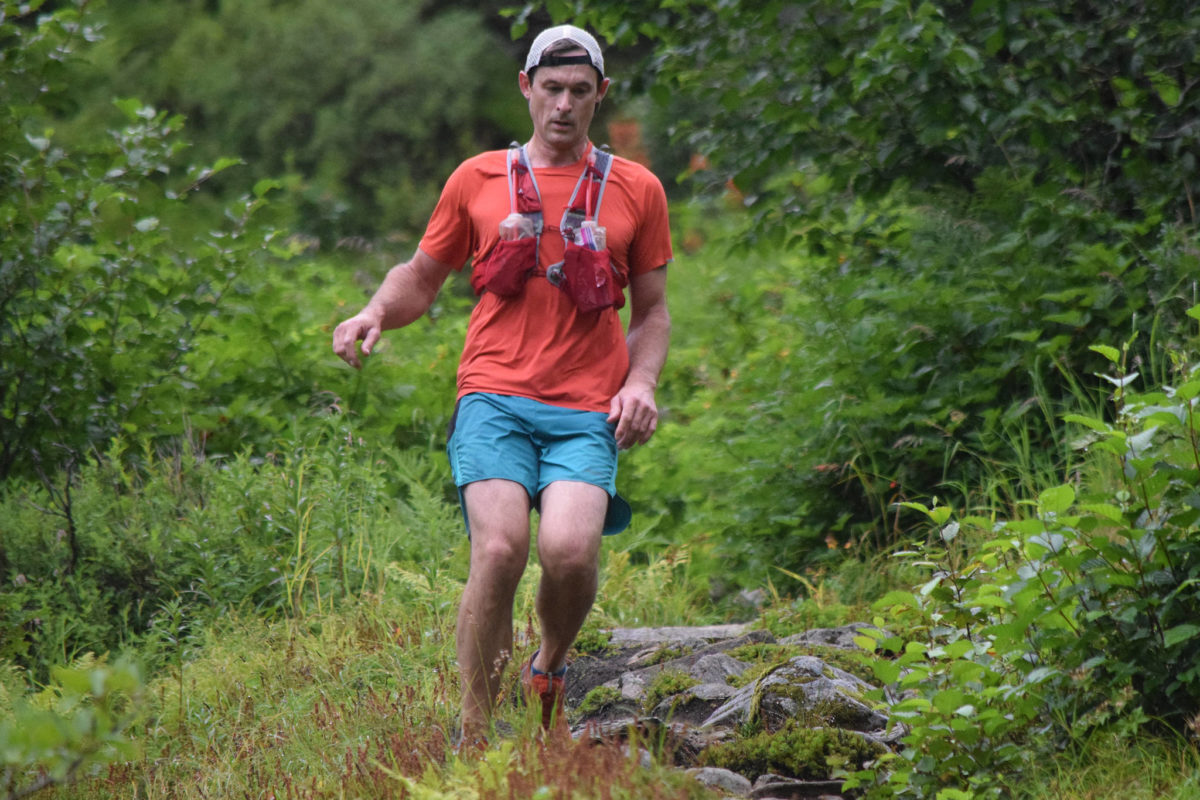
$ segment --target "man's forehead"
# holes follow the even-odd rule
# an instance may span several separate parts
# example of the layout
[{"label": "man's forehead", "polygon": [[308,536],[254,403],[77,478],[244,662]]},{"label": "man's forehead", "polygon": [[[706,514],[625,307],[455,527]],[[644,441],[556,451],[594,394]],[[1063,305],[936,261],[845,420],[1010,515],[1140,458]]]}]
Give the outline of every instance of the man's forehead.
[{"label": "man's forehead", "polygon": [[551,82],[572,85],[586,83],[593,86],[597,86],[597,73],[591,66],[582,64],[572,64],[570,65],[548,66],[539,66],[535,72],[533,79],[535,83],[546,83]]}]

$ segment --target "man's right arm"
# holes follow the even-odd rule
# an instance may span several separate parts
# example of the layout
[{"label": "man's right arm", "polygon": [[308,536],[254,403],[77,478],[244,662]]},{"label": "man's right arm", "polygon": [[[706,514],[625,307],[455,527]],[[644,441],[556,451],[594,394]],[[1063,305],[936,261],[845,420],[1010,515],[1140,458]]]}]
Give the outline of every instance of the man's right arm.
[{"label": "man's right arm", "polygon": [[409,262],[398,264],[389,271],[381,285],[364,308],[356,315],[338,325],[333,334],[333,351],[354,368],[361,368],[358,344],[361,340],[361,355],[368,356],[384,331],[403,327],[417,320],[429,310],[452,267],[436,260],[419,248]]}]

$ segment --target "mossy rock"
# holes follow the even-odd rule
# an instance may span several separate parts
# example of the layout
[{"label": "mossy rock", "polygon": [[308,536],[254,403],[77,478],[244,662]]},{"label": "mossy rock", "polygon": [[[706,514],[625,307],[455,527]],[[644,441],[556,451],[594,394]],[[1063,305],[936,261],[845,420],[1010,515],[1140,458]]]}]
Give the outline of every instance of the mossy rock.
[{"label": "mossy rock", "polygon": [[782,774],[802,780],[820,780],[833,778],[835,771],[859,769],[885,751],[882,746],[854,733],[830,728],[810,728],[792,723],[774,733],[762,731],[744,739],[711,747],[701,755],[700,765],[729,769],[751,779],[766,773]]},{"label": "mossy rock", "polygon": [[610,654],[614,649],[611,643],[612,639],[612,631],[585,627],[578,636],[573,645],[575,651],[580,654],[588,654],[601,656]]},{"label": "mossy rock", "polygon": [[750,684],[775,668],[797,656],[813,656],[866,682],[875,681],[873,662],[877,657],[864,651],[860,652],[829,646],[804,644],[786,645],[771,643],[755,643],[731,650],[728,655],[753,665],[740,675],[730,679],[729,684],[739,688]]},{"label": "mossy rock", "polygon": [[642,701],[643,709],[648,713],[666,698],[680,694],[697,685],[698,681],[686,672],[672,669],[664,669],[655,676],[651,684],[647,687],[646,694]]},{"label": "mossy rock", "polygon": [[576,715],[582,718],[594,716],[609,710],[622,703],[625,699],[621,692],[615,688],[604,686],[598,686],[591,690],[583,699],[575,710]]}]

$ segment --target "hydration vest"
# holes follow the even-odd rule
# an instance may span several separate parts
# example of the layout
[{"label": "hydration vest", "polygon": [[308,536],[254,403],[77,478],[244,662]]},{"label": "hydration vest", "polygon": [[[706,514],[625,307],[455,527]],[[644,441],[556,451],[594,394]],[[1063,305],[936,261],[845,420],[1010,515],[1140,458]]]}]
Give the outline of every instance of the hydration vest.
[{"label": "hydration vest", "polygon": [[[625,301],[620,276],[612,265],[610,250],[593,239],[594,228],[583,224],[597,220],[613,158],[608,152],[593,147],[560,221],[560,232],[564,240],[564,259],[546,268],[545,277],[569,295],[581,311],[588,312],[610,307],[621,308]],[[477,296],[486,290],[505,298],[520,295],[528,278],[538,274],[538,254],[544,221],[540,192],[524,147],[513,143],[507,154],[507,175],[510,203],[510,220],[526,228],[527,235],[514,239],[503,239],[473,268],[471,282]],[[577,205],[582,188],[582,211]]]}]

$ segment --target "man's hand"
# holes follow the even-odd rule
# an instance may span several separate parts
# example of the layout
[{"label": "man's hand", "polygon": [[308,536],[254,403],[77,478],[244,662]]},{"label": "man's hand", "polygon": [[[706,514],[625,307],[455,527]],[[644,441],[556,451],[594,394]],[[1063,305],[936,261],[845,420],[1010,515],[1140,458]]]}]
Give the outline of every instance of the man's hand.
[{"label": "man's hand", "polygon": [[368,356],[382,335],[382,322],[376,317],[369,314],[365,310],[357,315],[340,323],[335,330],[333,336],[333,352],[356,369],[360,369],[362,365],[356,345],[358,341],[362,340],[361,351],[363,356]]},{"label": "man's hand", "polygon": [[615,436],[619,449],[627,449],[636,444],[645,444],[653,435],[657,427],[658,413],[654,398],[654,386],[626,383],[619,392],[611,400],[608,422],[617,424]]}]

